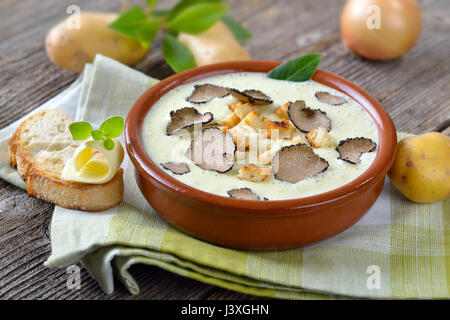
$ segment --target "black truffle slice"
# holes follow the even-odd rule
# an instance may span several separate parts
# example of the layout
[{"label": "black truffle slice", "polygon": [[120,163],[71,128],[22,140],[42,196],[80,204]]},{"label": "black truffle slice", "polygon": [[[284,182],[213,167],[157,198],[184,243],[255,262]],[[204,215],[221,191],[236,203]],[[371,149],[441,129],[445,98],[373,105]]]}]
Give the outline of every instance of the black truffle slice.
[{"label": "black truffle slice", "polygon": [[212,113],[208,112],[204,114],[200,114],[195,108],[185,107],[175,111],[171,111],[170,114],[171,120],[167,128],[167,135],[172,135],[182,130],[190,127],[196,124],[203,124],[211,122],[213,119]]},{"label": "black truffle slice", "polygon": [[286,181],[292,183],[296,183],[316,175],[327,170],[329,165],[327,161],[314,153],[313,149],[305,144],[298,144],[296,145],[286,146],[279,150],[275,155],[272,161],[272,167],[274,172],[274,176],[276,179]]},{"label": "black truffle slice", "polygon": [[211,170],[223,173],[231,170],[234,164],[234,159],[236,147],[233,137],[229,133],[225,133],[216,127],[203,129],[192,141],[191,145],[186,152],[186,156],[190,159],[195,162],[196,165],[205,170]]},{"label": "black truffle slice", "polygon": [[164,169],[169,170],[173,173],[175,174],[182,175],[190,172],[190,170],[187,164],[183,162],[168,162],[166,163],[161,163]]},{"label": "black truffle slice", "polygon": [[329,132],[331,129],[331,123],[330,119],[326,115],[326,113],[318,109],[314,109],[306,108],[305,102],[300,100],[293,103],[290,103],[288,107],[288,116],[297,129],[301,131],[306,133],[321,126],[325,128]]},{"label": "black truffle slice", "polygon": [[332,105],[341,105],[345,103],[347,101],[341,97],[334,95],[333,95],[328,92],[322,92],[324,91],[320,92],[316,92],[315,95],[318,100],[324,103],[326,103]]},{"label": "black truffle slice", "polygon": [[360,157],[362,153],[369,152],[373,152],[377,146],[375,142],[367,138],[360,137],[356,138],[351,138],[344,140],[340,141],[336,149],[341,156],[338,158],[353,164],[357,164],[360,163]]},{"label": "black truffle slice", "polygon": [[222,98],[230,94],[226,88],[209,84],[203,84],[201,85],[195,85],[192,93],[186,100],[193,103],[199,104],[208,102],[217,97]]},{"label": "black truffle slice", "polygon": [[[246,200],[260,200],[260,197],[249,188],[248,187],[244,187],[246,188],[234,189],[227,191],[227,192],[231,198],[241,199]],[[264,201],[266,199],[265,197]]]},{"label": "black truffle slice", "polygon": [[242,91],[242,92],[238,90],[233,88],[229,88],[228,91],[236,98],[240,101],[243,102],[247,102],[260,105],[273,103],[273,100],[262,92],[258,90],[254,90],[254,89]]}]

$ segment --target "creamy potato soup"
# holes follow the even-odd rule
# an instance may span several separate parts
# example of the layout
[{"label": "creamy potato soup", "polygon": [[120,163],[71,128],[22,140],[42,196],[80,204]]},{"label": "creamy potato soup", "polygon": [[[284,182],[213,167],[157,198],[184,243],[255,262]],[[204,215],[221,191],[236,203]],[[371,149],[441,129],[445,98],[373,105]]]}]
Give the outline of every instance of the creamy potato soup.
[{"label": "creamy potato soup", "polygon": [[[227,197],[235,197],[233,190],[244,190],[262,200],[277,200],[299,198],[319,194],[339,187],[353,180],[364,172],[375,159],[378,141],[377,129],[371,118],[360,105],[349,97],[331,88],[311,80],[304,82],[294,82],[270,79],[263,73],[235,73],[211,77],[177,87],[160,98],[149,111],[144,121],[142,134],[145,147],[151,159],[170,175],[189,186],[211,193]],[[188,150],[192,149],[200,124],[195,125],[196,131],[189,127],[190,118],[203,123],[203,128],[216,127],[216,131],[208,129],[208,134],[226,137],[226,143],[234,143],[235,153],[225,155],[231,164],[215,169],[198,163]],[[192,102],[188,100],[198,88],[205,89],[204,84],[209,84],[212,89],[232,88],[243,95],[221,92],[208,101]],[[245,101],[245,97],[254,95],[255,101]],[[300,161],[296,163],[287,164],[282,161]],[[244,136],[246,142],[237,141]],[[176,132],[181,125],[185,129]],[[279,133],[270,130],[280,128]]]}]

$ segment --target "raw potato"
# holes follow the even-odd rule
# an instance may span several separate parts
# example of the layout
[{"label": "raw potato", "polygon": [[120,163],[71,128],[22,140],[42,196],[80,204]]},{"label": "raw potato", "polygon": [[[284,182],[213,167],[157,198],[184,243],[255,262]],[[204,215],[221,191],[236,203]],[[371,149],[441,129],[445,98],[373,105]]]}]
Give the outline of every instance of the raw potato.
[{"label": "raw potato", "polygon": [[409,199],[415,202],[422,203],[427,203],[445,199],[450,196],[450,138],[438,132],[431,132],[422,135],[409,137],[405,138],[399,142],[396,157],[393,165],[389,172],[389,176],[395,187]]},{"label": "raw potato", "polygon": [[244,60],[249,60],[251,59],[249,54],[240,44],[226,25],[219,21],[207,30],[206,31],[196,35],[181,33],[179,33],[178,38],[182,43],[186,45],[193,54],[197,66],[229,61]]},{"label": "raw potato", "polygon": [[57,65],[68,70],[75,72],[81,72],[85,64],[94,60],[96,54],[98,53],[116,60],[127,65],[132,65],[140,61],[146,57],[150,48],[143,48],[138,41],[125,36],[108,27],[119,15],[112,13],[97,13],[85,12],[80,14],[80,29],[68,28],[65,20],[61,22],[50,30],[46,39],[46,48],[48,57]]}]

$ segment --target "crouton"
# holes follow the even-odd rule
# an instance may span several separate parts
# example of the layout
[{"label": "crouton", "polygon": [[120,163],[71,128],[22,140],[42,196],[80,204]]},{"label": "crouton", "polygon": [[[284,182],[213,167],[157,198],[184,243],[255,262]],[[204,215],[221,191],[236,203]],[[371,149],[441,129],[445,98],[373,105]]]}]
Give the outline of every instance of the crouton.
[{"label": "crouton", "polygon": [[261,117],[257,112],[253,111],[249,113],[248,113],[242,121],[245,124],[255,129],[265,129],[265,128],[270,121],[264,117]]},{"label": "crouton", "polygon": [[249,144],[250,137],[258,136],[258,133],[255,128],[252,127],[244,123],[244,121],[240,121],[237,125],[229,129],[228,131],[232,136],[237,146],[237,149],[241,151],[245,151]]},{"label": "crouton", "polygon": [[239,171],[239,173],[237,177],[242,180],[245,180],[255,182],[262,182],[268,178],[272,173],[272,169],[269,167],[259,167],[255,165],[251,164],[249,165],[243,166]]},{"label": "crouton", "polygon": [[296,129],[288,120],[284,119],[281,121],[272,121],[268,120],[264,129],[267,130],[267,136],[268,138],[279,139],[290,139],[297,130]]},{"label": "crouton", "polygon": [[246,115],[253,111],[254,111],[254,105],[251,103],[242,103],[241,101],[237,101],[239,102],[228,105],[228,108],[234,112],[241,120],[245,118]]},{"label": "crouton", "polygon": [[295,135],[291,140],[291,143],[295,145],[295,144],[304,143],[306,142],[304,138],[299,134]]},{"label": "crouton", "polygon": [[279,142],[282,142],[278,140],[278,141],[273,142],[270,144],[268,146],[265,150],[259,150],[261,151],[259,155],[258,156],[258,163],[261,164],[266,165],[271,164],[271,162],[274,156],[278,150],[282,147],[282,143]]},{"label": "crouton", "polygon": [[241,120],[235,113],[232,113],[226,117],[222,122],[221,124],[230,128],[231,128],[237,125]]},{"label": "crouton", "polygon": [[288,102],[279,107],[274,111],[271,113],[273,114],[279,117],[279,118],[289,120],[289,117],[287,112],[290,102],[289,100]]},{"label": "crouton", "polygon": [[230,134],[232,135],[238,147],[237,148],[242,151],[244,147],[247,148],[249,144],[250,139],[255,140],[253,139],[259,140],[258,139],[267,137],[267,132],[264,128],[269,120],[265,118],[260,116],[257,112],[252,111],[242,120],[238,124],[233,127],[229,129]]}]

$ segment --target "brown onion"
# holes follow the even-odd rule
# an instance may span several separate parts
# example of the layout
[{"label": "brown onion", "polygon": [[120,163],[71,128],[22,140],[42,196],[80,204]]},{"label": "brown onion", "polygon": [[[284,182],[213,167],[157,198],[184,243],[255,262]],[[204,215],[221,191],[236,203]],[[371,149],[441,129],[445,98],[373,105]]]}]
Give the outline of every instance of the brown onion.
[{"label": "brown onion", "polygon": [[391,60],[399,57],[412,48],[418,40],[421,30],[421,15],[419,6],[415,0],[347,0],[342,12],[341,19],[341,33],[344,44],[355,53],[372,60]]}]

